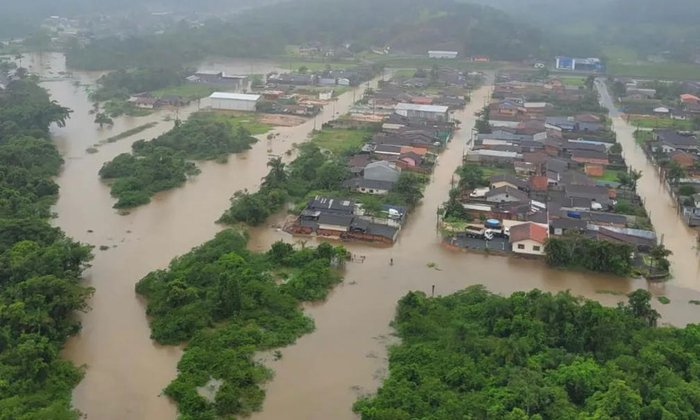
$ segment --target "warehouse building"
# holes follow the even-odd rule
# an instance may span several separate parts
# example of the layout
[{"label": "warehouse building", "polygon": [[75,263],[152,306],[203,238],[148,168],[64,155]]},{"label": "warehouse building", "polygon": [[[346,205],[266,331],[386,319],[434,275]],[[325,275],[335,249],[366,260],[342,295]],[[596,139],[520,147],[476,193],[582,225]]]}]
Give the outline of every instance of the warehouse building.
[{"label": "warehouse building", "polygon": [[260,95],[219,92],[214,92],[209,98],[211,108],[218,110],[247,111],[252,112],[256,112],[256,106],[261,97]]},{"label": "warehouse building", "polygon": [[453,59],[457,58],[459,52],[455,51],[454,51],[432,50],[431,49],[428,53],[429,58],[446,59]]}]

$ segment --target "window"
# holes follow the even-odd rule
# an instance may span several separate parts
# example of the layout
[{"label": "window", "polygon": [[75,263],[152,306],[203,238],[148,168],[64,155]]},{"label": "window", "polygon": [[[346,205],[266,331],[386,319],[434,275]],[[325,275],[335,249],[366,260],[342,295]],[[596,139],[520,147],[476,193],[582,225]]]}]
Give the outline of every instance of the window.
[{"label": "window", "polygon": [[524,244],[518,244],[517,247],[518,249],[522,250],[526,249],[525,248]]},{"label": "window", "polygon": [[541,249],[541,247],[539,246],[533,246],[533,251],[540,251]]}]

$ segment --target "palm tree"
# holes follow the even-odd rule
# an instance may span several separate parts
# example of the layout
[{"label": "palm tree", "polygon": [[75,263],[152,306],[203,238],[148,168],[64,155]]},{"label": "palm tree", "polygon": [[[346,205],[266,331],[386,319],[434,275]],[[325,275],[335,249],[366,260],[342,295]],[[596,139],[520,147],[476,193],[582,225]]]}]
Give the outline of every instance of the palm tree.
[{"label": "palm tree", "polygon": [[284,183],[287,179],[286,166],[281,157],[274,157],[268,161],[267,165],[270,169],[268,174],[263,181],[263,185],[270,187],[276,187]]},{"label": "palm tree", "polygon": [[634,192],[635,191],[636,191],[638,181],[641,177],[642,176],[642,172],[637,170],[631,169],[629,173],[630,186]]}]

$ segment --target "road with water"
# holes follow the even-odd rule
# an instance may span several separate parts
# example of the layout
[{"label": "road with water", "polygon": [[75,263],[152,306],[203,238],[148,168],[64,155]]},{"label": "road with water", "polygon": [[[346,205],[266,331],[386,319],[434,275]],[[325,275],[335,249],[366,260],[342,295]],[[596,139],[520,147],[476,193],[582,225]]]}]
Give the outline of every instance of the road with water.
[{"label": "road with water", "polygon": [[[51,130],[66,162],[57,181],[61,189],[55,223],[75,239],[98,246],[109,246],[107,251],[95,250],[95,259],[86,274],[86,282],[97,289],[89,312],[81,316],[83,331],[69,341],[63,354],[75,363],[87,365],[86,376],[74,393],[74,405],[93,419],[175,419],[176,409],[160,392],[175,376],[181,348],[160,346],[150,340],[145,307],[134,292],[134,284],[148,272],[165,267],[171,259],[212,238],[222,228],[214,223],[228,205],[229,197],[237,190],[258,188],[270,155],[282,155],[295,144],[305,141],[313,127],[333,118],[333,110],[343,114],[352,104],[353,92],[342,95],[333,109],[327,109],[314,121],[295,127],[274,129],[280,135],[274,141],[261,140],[250,151],[232,156],[226,164],[200,163],[202,172],[183,187],[157,195],[151,203],[121,217],[112,207],[114,200],[96,174],[103,163],[128,150],[136,139],[155,137],[172,127],[173,111],[159,111],[147,117],[118,119],[112,129],[98,129],[88,111],[93,107],[83,87],[73,83],[92,84],[99,75],[92,73],[73,73],[73,80],[57,80],[44,83],[56,100],[74,110],[66,127]],[[282,350],[283,359],[267,362],[275,371],[262,412],[253,416],[258,419],[354,419],[350,407],[359,394],[375,390],[386,368],[386,345],[391,333],[389,325],[397,300],[411,289],[446,294],[474,284],[483,284],[494,292],[504,293],[535,288],[551,291],[570,290],[575,294],[613,304],[621,297],[601,292],[627,293],[639,287],[648,287],[656,294],[664,294],[672,300],[672,305],[656,305],[666,321],[678,325],[700,320],[700,308],[687,304],[689,299],[700,299],[696,260],[674,258],[674,279],[671,283],[649,286],[645,281],[553,270],[538,261],[463,253],[442,248],[436,226],[436,208],[447,198],[453,172],[461,161],[474,116],[489,93],[488,86],[473,93],[472,105],[457,115],[463,127],[441,156],[423,201],[413,213],[394,248],[376,248],[361,244],[347,245],[353,253],[366,256],[364,264],[350,263],[344,281],[325,302],[308,306],[305,311],[316,320],[316,331],[299,339],[296,344]],[[31,70],[50,78],[65,68],[62,55],[30,56]],[[252,229],[250,247],[263,250],[278,239],[294,242],[293,238],[269,226]],[[232,73],[265,72],[274,68],[273,62],[218,61],[218,68]],[[99,147],[96,154],[88,154],[85,149],[114,135],[149,122],[157,125],[132,137]],[[652,208],[652,217],[675,217],[674,209]],[[648,176],[639,181],[641,194],[653,193]],[[198,108],[194,105],[180,110],[181,119]]]}]

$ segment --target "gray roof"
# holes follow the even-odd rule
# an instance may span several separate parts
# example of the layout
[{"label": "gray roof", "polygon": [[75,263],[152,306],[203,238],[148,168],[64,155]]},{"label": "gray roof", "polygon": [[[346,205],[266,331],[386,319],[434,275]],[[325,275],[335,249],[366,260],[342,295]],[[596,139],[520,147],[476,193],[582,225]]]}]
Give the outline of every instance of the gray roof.
[{"label": "gray roof", "polygon": [[550,226],[556,229],[571,229],[582,230],[580,231],[586,230],[587,226],[587,222],[583,220],[578,219],[566,218],[558,218],[550,221]]},{"label": "gray roof", "polygon": [[363,188],[383,190],[390,190],[394,187],[395,183],[394,182],[377,180],[370,180],[363,178],[354,178],[344,182],[343,185],[350,188]]},{"label": "gray roof", "polygon": [[699,146],[698,140],[693,136],[685,136],[680,134],[675,131],[671,130],[656,130],[655,133],[658,138],[660,142],[666,143],[673,146]]},{"label": "gray roof", "polygon": [[367,229],[367,233],[370,234],[379,236],[387,238],[392,240],[395,240],[397,234],[399,229],[395,227],[380,224],[370,223]]},{"label": "gray roof", "polygon": [[352,215],[322,213],[319,217],[318,224],[332,225],[337,226],[349,227],[353,220],[354,216]]},{"label": "gray roof", "polygon": [[308,202],[307,208],[313,210],[318,210],[324,213],[339,213],[352,214],[354,211],[354,202],[350,200],[330,198],[318,196]]},{"label": "gray roof", "polygon": [[519,188],[526,189],[528,185],[527,186],[527,181],[508,174],[503,175],[496,175],[492,176],[489,180],[491,184],[498,182],[507,182]]},{"label": "gray roof", "polygon": [[485,197],[488,198],[496,196],[502,194],[506,194],[515,198],[521,201],[529,201],[529,197],[528,194],[522,191],[508,186],[503,186],[505,187],[496,188],[489,191],[485,194]]}]

